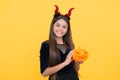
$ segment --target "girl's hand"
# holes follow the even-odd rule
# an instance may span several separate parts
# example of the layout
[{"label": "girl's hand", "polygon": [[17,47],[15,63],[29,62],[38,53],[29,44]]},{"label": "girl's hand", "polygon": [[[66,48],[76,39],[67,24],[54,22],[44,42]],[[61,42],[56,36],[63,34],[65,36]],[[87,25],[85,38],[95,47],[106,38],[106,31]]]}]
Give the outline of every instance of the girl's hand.
[{"label": "girl's hand", "polygon": [[72,58],[73,52],[75,50],[71,50],[68,54],[64,62],[66,66],[67,65],[70,64],[72,62]]},{"label": "girl's hand", "polygon": [[75,64],[79,64],[78,65],[83,63],[83,61],[75,61]]},{"label": "girl's hand", "polygon": [[79,60],[81,61],[75,61],[74,63],[74,67],[77,72],[80,68],[79,66],[80,66],[81,63],[82,65],[83,61]]}]

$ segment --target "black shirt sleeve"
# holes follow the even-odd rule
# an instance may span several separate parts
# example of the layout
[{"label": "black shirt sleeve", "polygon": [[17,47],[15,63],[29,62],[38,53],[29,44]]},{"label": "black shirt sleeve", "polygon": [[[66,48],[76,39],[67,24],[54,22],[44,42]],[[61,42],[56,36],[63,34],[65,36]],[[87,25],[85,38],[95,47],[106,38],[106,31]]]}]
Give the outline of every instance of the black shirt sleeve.
[{"label": "black shirt sleeve", "polygon": [[42,74],[47,67],[48,67],[49,61],[49,47],[48,43],[44,42],[41,44],[40,55],[40,69]]}]

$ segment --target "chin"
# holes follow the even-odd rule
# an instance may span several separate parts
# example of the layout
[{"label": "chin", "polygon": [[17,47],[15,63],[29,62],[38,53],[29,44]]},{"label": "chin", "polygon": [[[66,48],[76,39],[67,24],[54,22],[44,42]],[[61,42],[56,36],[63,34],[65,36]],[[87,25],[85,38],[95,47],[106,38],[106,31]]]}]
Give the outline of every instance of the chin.
[{"label": "chin", "polygon": [[62,38],[62,36],[57,36],[57,38]]},{"label": "chin", "polygon": [[56,38],[62,38],[64,36],[56,36]]}]

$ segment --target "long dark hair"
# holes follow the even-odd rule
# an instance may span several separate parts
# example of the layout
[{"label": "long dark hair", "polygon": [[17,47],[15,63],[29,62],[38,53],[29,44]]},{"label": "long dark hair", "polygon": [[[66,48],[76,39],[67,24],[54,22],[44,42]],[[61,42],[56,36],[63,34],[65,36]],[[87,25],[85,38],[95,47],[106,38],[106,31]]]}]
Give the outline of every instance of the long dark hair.
[{"label": "long dark hair", "polygon": [[58,62],[57,58],[58,60],[60,56],[57,54],[57,43],[55,39],[55,36],[53,32],[53,26],[54,24],[57,20],[62,19],[67,22],[68,25],[68,29],[67,33],[63,36],[63,40],[65,43],[69,48],[74,49],[74,45],[72,40],[71,31],[70,24],[70,20],[64,16],[60,16],[53,18],[53,19],[51,23],[49,37],[49,53],[50,51],[49,58],[49,66],[53,66],[59,63]]}]

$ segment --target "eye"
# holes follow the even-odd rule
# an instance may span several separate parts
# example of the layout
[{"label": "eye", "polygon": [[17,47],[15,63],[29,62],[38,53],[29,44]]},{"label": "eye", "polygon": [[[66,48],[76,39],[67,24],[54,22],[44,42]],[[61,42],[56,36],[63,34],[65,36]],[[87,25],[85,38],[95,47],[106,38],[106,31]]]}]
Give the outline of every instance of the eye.
[{"label": "eye", "polygon": [[58,27],[61,25],[57,24],[55,25]]},{"label": "eye", "polygon": [[56,26],[58,27],[61,26],[57,24]]},{"label": "eye", "polygon": [[68,26],[63,26],[64,29],[68,28],[66,27]]}]

